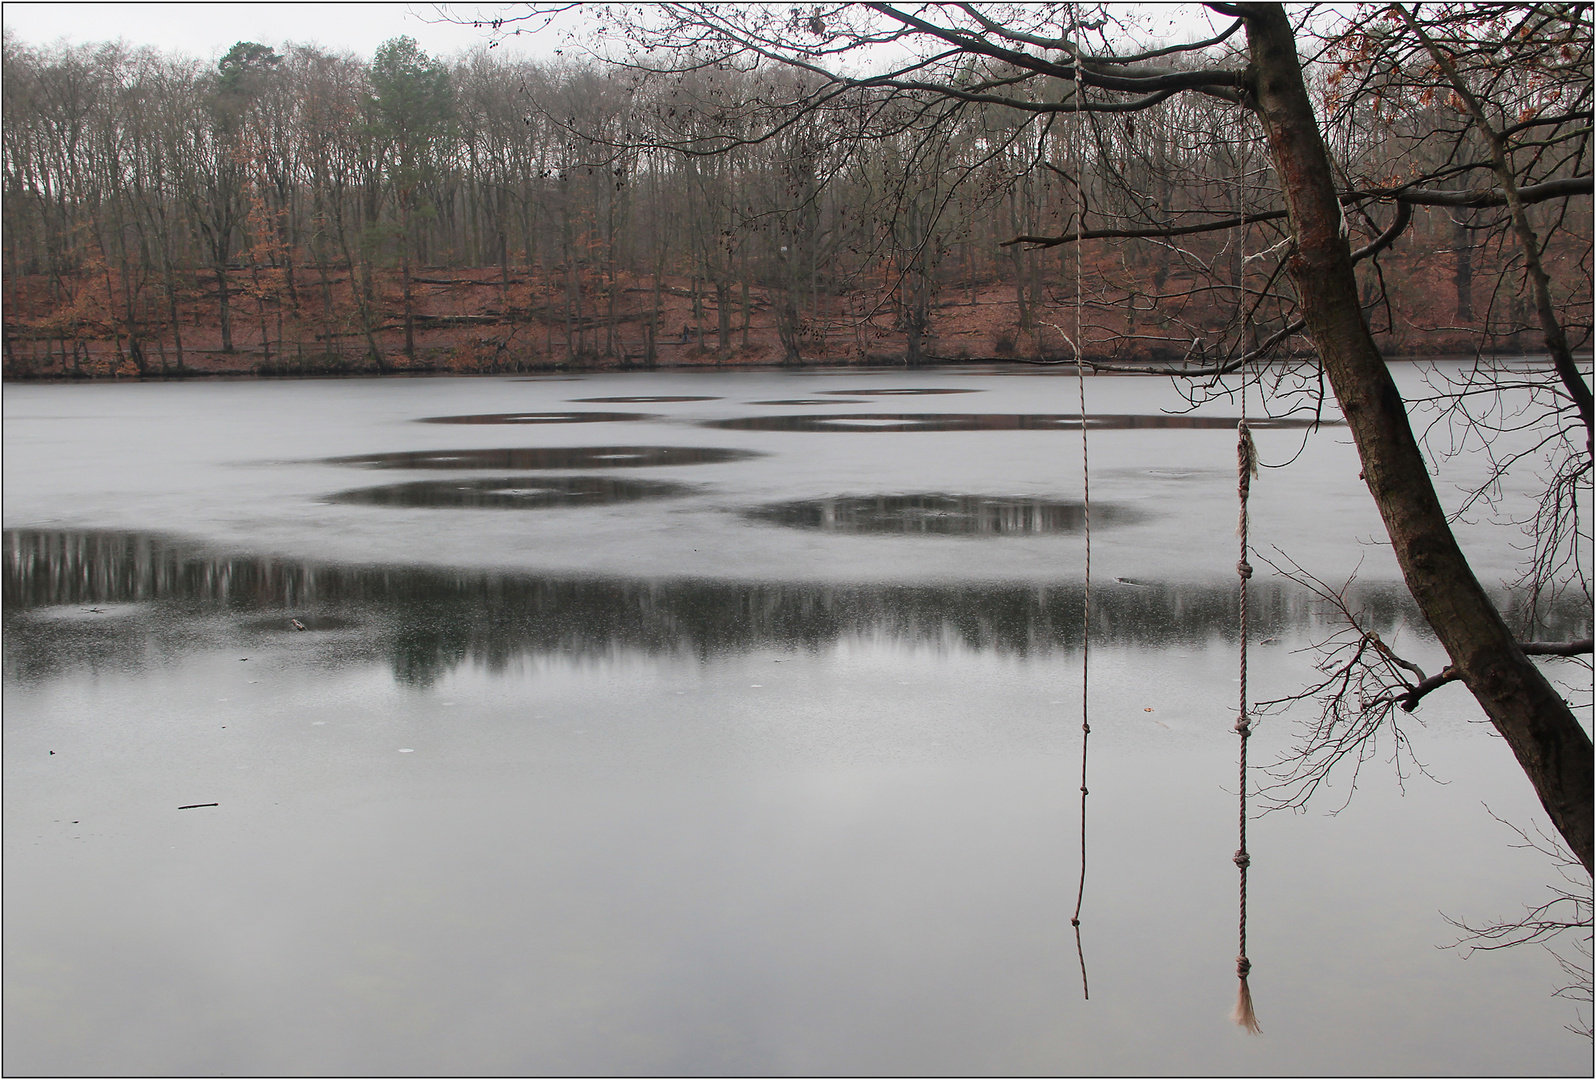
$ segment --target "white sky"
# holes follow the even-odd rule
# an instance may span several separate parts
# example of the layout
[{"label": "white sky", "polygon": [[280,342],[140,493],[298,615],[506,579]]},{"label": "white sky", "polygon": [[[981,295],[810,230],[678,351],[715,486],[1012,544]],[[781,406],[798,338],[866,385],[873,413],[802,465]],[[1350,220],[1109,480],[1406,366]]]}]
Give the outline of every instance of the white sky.
[{"label": "white sky", "polygon": [[[429,55],[448,56],[461,50],[487,48],[487,31],[439,23],[435,5],[427,3],[65,3],[7,2],[0,4],[0,17],[6,30],[28,44],[45,45],[63,38],[75,44],[122,39],[133,45],[153,45],[168,53],[184,53],[214,63],[237,41],[246,40],[277,47],[287,42],[317,44],[334,51],[347,48],[368,61],[382,42],[401,35],[412,36]],[[508,38],[499,49],[546,55],[564,43],[557,31]],[[454,16],[469,18],[480,12],[490,16],[503,9],[500,4],[451,4]]]},{"label": "white sky", "polygon": [[[428,2],[314,3],[55,3],[8,0],[0,3],[0,18],[6,30],[30,45],[45,45],[64,39],[75,44],[123,39],[131,45],[152,45],[168,53],[183,53],[213,64],[237,41],[253,41],[278,48],[288,42],[315,44],[334,51],[346,49],[369,61],[382,42],[401,35],[413,37],[428,54],[440,57],[489,47],[489,31],[442,22],[441,5]],[[574,11],[559,18],[551,28],[530,32],[539,22],[522,23],[528,32],[502,38],[499,50],[548,57],[561,48],[580,54],[581,30],[593,14]],[[1214,16],[1193,5],[1119,4],[1122,13],[1136,12],[1148,20],[1147,31],[1168,40],[1199,38],[1213,32]],[[488,17],[533,6],[479,1],[445,5],[455,19]],[[602,2],[588,7],[602,10]]]}]

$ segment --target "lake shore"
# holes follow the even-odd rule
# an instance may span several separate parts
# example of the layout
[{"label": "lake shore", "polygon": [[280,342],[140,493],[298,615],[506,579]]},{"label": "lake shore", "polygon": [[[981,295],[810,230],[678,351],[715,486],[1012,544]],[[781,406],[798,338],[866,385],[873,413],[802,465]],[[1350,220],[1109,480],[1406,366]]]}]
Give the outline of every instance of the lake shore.
[{"label": "lake shore", "polygon": [[[929,308],[919,347],[912,348],[900,315],[887,298],[871,293],[829,296],[795,314],[796,326],[784,334],[764,293],[729,294],[724,312],[711,292],[690,289],[690,282],[637,283],[588,301],[605,309],[564,311],[547,292],[524,282],[501,283],[496,268],[447,271],[449,277],[415,276],[408,330],[398,285],[386,274],[368,333],[346,280],[331,307],[317,313],[306,289],[303,308],[233,305],[225,334],[216,300],[197,290],[180,301],[176,315],[152,311],[132,325],[103,302],[93,317],[64,322],[54,312],[47,283],[33,275],[7,280],[3,380],[76,381],[226,377],[277,377],[871,367],[927,368],[974,363],[1029,365],[1073,362],[1073,353],[1055,320],[1066,321],[1062,307],[1020,303],[1013,284],[997,280],[961,283]],[[1224,319],[1216,312],[1213,332],[1197,340],[1173,324],[1153,321],[1134,326],[1135,312],[1096,310],[1087,316],[1085,356],[1096,363],[1168,368],[1172,375],[1210,363],[1228,348]],[[1482,326],[1445,326],[1435,322],[1376,335],[1389,356],[1433,358],[1496,353],[1515,355],[1541,346],[1531,335],[1487,337]],[[1279,350],[1282,357],[1313,355],[1305,342]]]},{"label": "lake shore", "polygon": [[[973,365],[1011,366],[1016,373],[1046,367],[1073,367],[1073,359],[1067,356],[1022,357],[998,355],[927,356],[913,365],[903,355],[869,354],[860,357],[830,356],[791,362],[770,358],[764,350],[735,350],[725,357],[691,345],[673,356],[665,351],[651,363],[637,357],[598,357],[568,361],[535,360],[464,369],[450,362],[448,355],[386,358],[383,366],[366,359],[296,359],[264,363],[258,350],[189,359],[182,368],[172,366],[139,372],[122,367],[86,366],[80,370],[48,371],[5,369],[0,383],[56,383],[155,382],[222,379],[384,378],[522,374],[578,374],[715,371],[796,371],[829,369],[930,371]],[[1194,364],[1160,358],[1145,362],[1150,370],[1111,372],[1118,375],[1180,376],[1193,373]],[[1457,359],[1474,355],[1439,348],[1433,352],[1410,352],[1385,357],[1388,362],[1402,363]],[[1479,359],[1522,359],[1528,355],[1523,349],[1477,354]],[[1310,359],[1311,351],[1280,356],[1275,363]],[[1125,362],[1087,355],[1089,365]],[[1576,358],[1588,362],[1589,354]]]}]

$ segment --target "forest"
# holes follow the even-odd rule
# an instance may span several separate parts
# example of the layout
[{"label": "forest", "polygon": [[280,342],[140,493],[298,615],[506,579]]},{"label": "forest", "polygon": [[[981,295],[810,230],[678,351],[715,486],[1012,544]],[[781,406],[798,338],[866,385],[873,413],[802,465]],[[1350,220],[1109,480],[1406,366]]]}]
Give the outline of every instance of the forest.
[{"label": "forest", "polygon": [[[489,49],[432,58],[410,38],[391,39],[370,59],[308,45],[238,42],[215,65],[147,48],[4,42],[4,371],[7,378],[151,377],[216,373],[472,372],[704,364],[903,363],[1069,357],[1076,321],[1083,355],[1101,364],[1194,367],[1260,346],[1302,353],[1272,257],[1286,237],[1284,211],[1267,156],[1224,95],[1177,93],[1154,109],[1092,112],[1082,125],[1063,121],[1058,88],[1031,84],[1004,58],[967,55],[952,80],[1016,88],[1030,110],[986,92],[953,97],[904,83],[857,80],[844,95],[817,73],[707,38],[653,66],[573,56],[536,61]],[[1350,227],[1364,245],[1387,229],[1370,215],[1380,201],[1402,209],[1402,242],[1383,245],[1362,296],[1386,356],[1515,352],[1538,346],[1538,322],[1520,245],[1455,137],[1471,120],[1461,99],[1375,15],[1304,29],[1305,73],[1336,157]],[[1538,60],[1468,72],[1509,124],[1557,309],[1576,349],[1590,343],[1591,200],[1558,198],[1557,180],[1589,166],[1589,18],[1564,42],[1553,24],[1522,40]],[[625,28],[632,41],[692,41],[692,26],[669,21]],[[1194,70],[1229,47],[1219,42],[1171,61]],[[1487,39],[1505,30],[1486,21],[1454,31]],[[797,41],[807,28],[776,26]]]}]

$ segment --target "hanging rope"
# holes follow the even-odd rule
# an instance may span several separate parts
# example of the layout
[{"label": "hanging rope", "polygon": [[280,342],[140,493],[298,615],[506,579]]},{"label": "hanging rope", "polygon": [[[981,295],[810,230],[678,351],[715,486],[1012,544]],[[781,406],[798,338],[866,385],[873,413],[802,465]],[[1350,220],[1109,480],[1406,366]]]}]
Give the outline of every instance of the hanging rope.
[{"label": "hanging rope", "polygon": [[1082,615],[1081,740],[1081,798],[1080,875],[1075,912],[1071,922],[1074,928],[1083,984],[1083,997],[1089,1000],[1089,990],[1080,930],[1080,916],[1083,903],[1087,855],[1087,784],[1088,746],[1090,731],[1088,706],[1089,694],[1091,579],[1090,507],[1086,409],[1084,394],[1084,373],[1078,344],[1076,345],[1076,363],[1081,421],[1081,450],[1083,481],[1083,529],[1085,537],[1085,564]]},{"label": "hanging rope", "polygon": [[[1251,480],[1258,475],[1258,456],[1247,421],[1246,367],[1242,367],[1241,416],[1237,431],[1237,449],[1240,557],[1236,567],[1239,578],[1239,693],[1238,716],[1234,729],[1239,737],[1238,770],[1238,848],[1233,858],[1239,872],[1238,935],[1237,973],[1239,984],[1233,1020],[1251,1034],[1260,1034],[1248,982],[1251,966],[1246,947],[1249,854],[1246,842],[1247,810],[1247,753],[1251,727],[1248,706],[1247,670],[1248,650],[1248,582],[1254,570],[1248,561],[1249,539],[1248,503]],[[1247,325],[1246,286],[1245,164],[1238,153],[1236,197],[1239,214],[1238,239],[1238,309],[1241,314],[1241,349],[1245,353]]]},{"label": "hanging rope", "polygon": [[[1091,549],[1089,470],[1086,406],[1084,388],[1084,367],[1082,349],[1082,262],[1081,243],[1075,246],[1076,269],[1075,334],[1072,343],[1076,370],[1081,429],[1081,459],[1083,483],[1083,523],[1085,558],[1082,621],[1080,838],[1080,872],[1076,904],[1071,923],[1074,929],[1082,979],[1083,999],[1089,1000],[1089,987],[1080,927],[1087,865],[1087,784],[1088,744],[1090,732],[1088,703],[1090,656]],[[1075,113],[1072,117],[1070,155],[1075,170],[1077,233],[1083,228],[1084,207],[1083,174],[1079,151],[1080,112],[1082,85],[1078,75],[1074,80]],[[1071,42],[1079,50],[1077,5],[1071,4]],[[1078,56],[1071,70],[1078,70]]]},{"label": "hanging rope", "polygon": [[1243,417],[1238,426],[1238,475],[1240,558],[1236,567],[1240,580],[1239,599],[1240,660],[1239,665],[1239,707],[1235,730],[1239,737],[1239,810],[1238,823],[1239,845],[1233,859],[1239,871],[1239,903],[1237,972],[1239,987],[1233,1019],[1251,1034],[1258,1034],[1260,1030],[1255,1014],[1248,981],[1251,966],[1246,947],[1248,870],[1250,862],[1246,844],[1247,809],[1247,753],[1250,730],[1247,685],[1247,584],[1254,571],[1248,561],[1248,503],[1251,479],[1257,476],[1257,453],[1245,417],[1245,388],[1243,394]]}]

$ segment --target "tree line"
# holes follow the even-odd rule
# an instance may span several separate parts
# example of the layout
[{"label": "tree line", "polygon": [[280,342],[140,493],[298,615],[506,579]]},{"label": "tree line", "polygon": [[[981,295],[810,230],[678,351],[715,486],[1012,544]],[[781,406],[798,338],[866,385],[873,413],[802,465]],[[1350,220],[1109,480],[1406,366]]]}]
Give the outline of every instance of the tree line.
[{"label": "tree line", "polygon": [[[772,342],[780,361],[1064,356],[1076,348],[1104,361],[1198,364],[1288,330],[1290,305],[1260,256],[1283,241],[1283,208],[1257,138],[1222,97],[1182,93],[1154,110],[1093,115],[1084,126],[1046,109],[1063,90],[1026,84],[1031,111],[984,92],[951,97],[884,85],[828,97],[824,78],[747,52],[700,52],[660,70],[514,57],[488,49],[439,60],[405,37],[386,42],[371,60],[319,48],[238,42],[215,64],[125,44],[33,46],[7,35],[3,49],[5,342],[7,374],[184,373],[200,355],[248,354],[264,370],[437,366],[445,348],[458,367],[659,362],[663,344],[690,340],[716,359],[748,355],[751,332]],[[1491,210],[1459,199],[1412,205],[1408,235],[1378,298],[1377,327],[1421,348],[1413,328],[1449,327],[1494,348],[1520,345],[1536,320],[1530,297],[1513,285],[1523,257]],[[1413,179],[1463,192],[1470,178],[1433,134],[1459,122],[1458,108],[1391,65],[1370,77],[1349,36],[1311,73],[1344,169],[1369,186]],[[1559,209],[1544,258],[1565,269],[1590,260],[1587,204]],[[1001,57],[969,56],[953,80],[1018,84],[1019,69]],[[999,332],[959,344],[949,329],[995,298],[1005,305]],[[1554,300],[1588,342],[1589,302],[1563,273]],[[1217,208],[1233,225],[1145,244],[1146,229],[1211,222]]]}]

